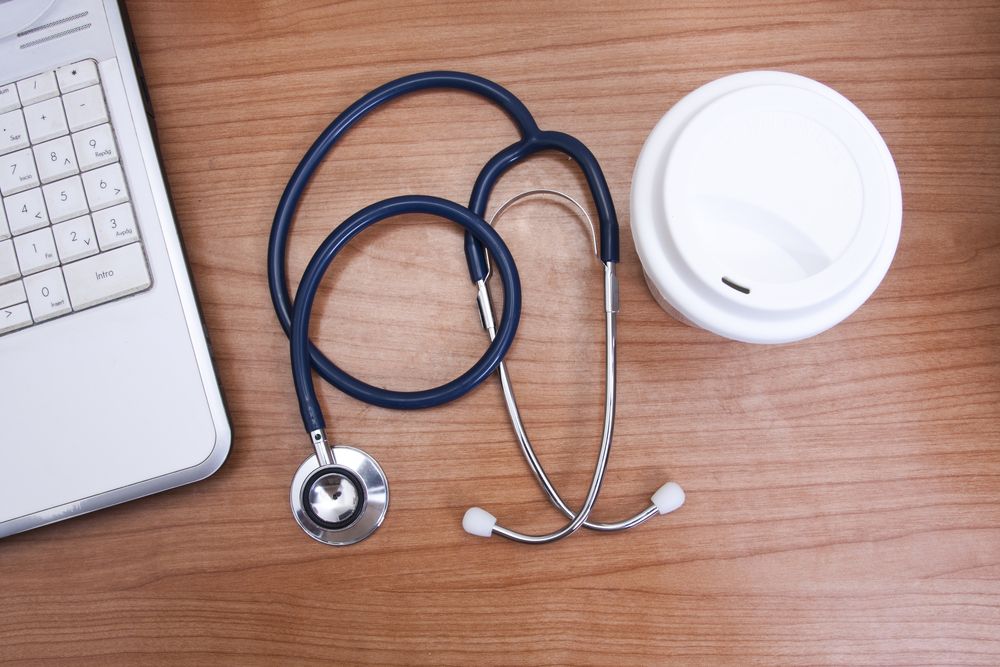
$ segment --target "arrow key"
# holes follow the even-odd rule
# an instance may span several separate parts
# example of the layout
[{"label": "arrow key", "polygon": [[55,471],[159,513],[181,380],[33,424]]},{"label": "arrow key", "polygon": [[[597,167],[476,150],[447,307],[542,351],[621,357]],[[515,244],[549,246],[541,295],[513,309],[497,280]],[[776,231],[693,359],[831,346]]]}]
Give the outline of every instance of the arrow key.
[{"label": "arrow key", "polygon": [[0,334],[2,334],[26,327],[32,324],[32,320],[29,308],[27,302],[5,308],[0,308]]},{"label": "arrow key", "polygon": [[88,172],[84,172],[82,176],[86,194],[91,210],[95,211],[128,201],[129,197],[120,163],[116,163]]},{"label": "arrow key", "polygon": [[37,169],[42,183],[49,183],[76,174],[79,170],[72,140],[68,135],[49,142],[38,145],[33,148]]},{"label": "arrow key", "polygon": [[84,216],[60,224],[54,225],[52,229],[59,255],[64,264],[96,254],[99,250],[90,216]]}]

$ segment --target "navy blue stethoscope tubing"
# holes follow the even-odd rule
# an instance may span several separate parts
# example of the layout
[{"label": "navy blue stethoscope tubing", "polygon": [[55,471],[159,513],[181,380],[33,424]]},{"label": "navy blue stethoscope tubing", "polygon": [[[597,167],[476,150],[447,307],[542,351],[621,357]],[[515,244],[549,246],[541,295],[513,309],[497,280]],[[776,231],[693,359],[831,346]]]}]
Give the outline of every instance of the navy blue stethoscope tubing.
[{"label": "navy blue stethoscope tubing", "polygon": [[505,298],[497,337],[478,361],[458,378],[433,389],[406,392],[374,387],[351,376],[328,360],[330,383],[351,396],[371,404],[398,409],[414,409],[434,406],[457,399],[485,380],[501,361],[512,343],[520,315],[521,291],[519,277],[510,251],[492,227],[465,207],[441,198],[419,195],[410,195],[380,201],[357,212],[336,228],[320,245],[307,267],[299,286],[294,306],[291,331],[291,351],[293,375],[303,420],[308,432],[326,427],[316,394],[310,364],[309,320],[320,282],[335,256],[349,241],[366,228],[386,218],[404,214],[422,213],[446,218],[462,226],[484,244],[495,259],[503,281]]},{"label": "navy blue stethoscope tubing", "polygon": [[[326,381],[354,398],[387,408],[416,409],[440,405],[466,394],[492,373],[511,345],[520,314],[520,284],[510,252],[483,218],[490,194],[499,178],[516,163],[541,150],[557,150],[572,157],[583,170],[593,196],[600,223],[601,257],[606,262],[618,262],[618,224],[608,186],[594,155],[579,141],[564,133],[541,131],[525,106],[510,91],[484,78],[464,73],[439,71],[404,76],[369,92],[341,113],[319,136],[296,167],[279,201],[268,244],[268,275],[271,298],[281,326],[292,341],[292,364],[301,411],[307,432],[325,427],[310,374],[310,368]],[[344,245],[366,227],[395,214],[423,212],[448,218],[466,228],[465,251],[472,282],[485,279],[488,273],[484,247],[493,255],[504,281],[505,297],[504,313],[494,341],[476,364],[460,377],[435,389],[413,392],[392,391],[365,384],[341,370],[308,340],[308,318],[318,285],[330,262]],[[287,282],[287,241],[301,196],[319,165],[340,138],[371,111],[403,95],[429,89],[461,89],[484,97],[503,109],[519,128],[521,140],[497,153],[483,168],[474,187],[468,209],[443,199],[415,195],[385,200],[359,211],[333,231],[314,256],[300,284],[294,303]]]}]

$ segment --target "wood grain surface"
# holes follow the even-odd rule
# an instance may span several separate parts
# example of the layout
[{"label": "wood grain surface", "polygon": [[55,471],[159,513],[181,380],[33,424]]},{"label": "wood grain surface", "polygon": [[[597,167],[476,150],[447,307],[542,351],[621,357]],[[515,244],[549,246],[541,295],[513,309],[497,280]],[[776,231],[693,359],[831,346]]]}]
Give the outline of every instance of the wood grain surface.
[{"label": "wood grain surface", "polygon": [[[0,542],[0,659],[17,663],[154,664],[999,665],[1000,655],[1000,6],[995,2],[843,2],[768,0],[741,2],[385,2],[130,0],[128,4],[155,108],[164,161],[236,433],[231,457],[217,475],[202,483]],[[277,199],[302,153],[332,118],[364,92],[399,75],[435,68],[461,69],[493,78],[523,99],[543,127],[570,132],[588,144],[604,166],[622,222],[619,414],[611,466],[596,516],[615,520],[644,506],[652,489],[671,477],[685,485],[689,501],[681,511],[621,535],[580,534],[544,549],[470,538],[459,527],[465,508],[481,504],[514,528],[550,530],[562,519],[542,498],[516,448],[496,379],[448,406],[409,414],[376,408],[321,388],[333,439],[372,451],[389,475],[393,501],[384,527],[361,545],[335,551],[306,539],[290,517],[287,484],[307,451],[294,399],[286,342],[269,303],[265,267],[267,236]],[[628,201],[632,167],[651,127],[682,95],[719,76],[749,69],[788,70],[824,81],[857,103],[884,135],[899,168],[904,198],[903,233],[893,266],[873,298],[840,326],[805,342],[768,348],[729,341],[674,321],[656,305],[645,287],[629,229]],[[485,349],[456,227],[415,217],[365,232],[336,262],[318,302],[315,338],[334,359],[369,382],[399,389],[430,387],[462,372]],[[599,440],[603,391],[600,274],[571,212],[554,203],[532,202],[513,210],[501,229],[520,267],[525,290],[523,322],[509,358],[529,431],[560,489],[576,504],[584,495]],[[318,242],[345,217],[372,201],[403,193],[433,194],[464,202],[481,165],[516,134],[502,112],[463,93],[430,93],[401,100],[364,121],[334,153],[308,191],[295,227],[290,262],[297,277]],[[503,178],[491,205],[527,188],[547,186],[584,197],[583,181],[565,159],[544,154]]]}]

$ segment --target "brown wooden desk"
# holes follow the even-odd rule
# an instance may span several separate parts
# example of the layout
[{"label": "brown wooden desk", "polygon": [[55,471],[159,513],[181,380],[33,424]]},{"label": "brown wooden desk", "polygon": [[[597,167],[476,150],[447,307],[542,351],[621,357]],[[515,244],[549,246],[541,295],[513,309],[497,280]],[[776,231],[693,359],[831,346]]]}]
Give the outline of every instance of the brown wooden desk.
[{"label": "brown wooden desk", "polygon": [[[237,436],[230,459],[215,477],[200,484],[0,542],[0,659],[103,664],[190,663],[331,664],[857,664],[1000,665],[1000,9],[995,2],[935,2],[559,3],[421,2],[391,7],[379,2],[128,1],[149,82],[166,166]],[[543,126],[573,133],[589,145],[605,168],[623,222],[619,413],[616,446],[598,516],[610,518],[635,511],[668,476],[686,486],[689,504],[624,536],[583,534],[543,549],[469,538],[459,526],[465,508],[479,503],[518,527],[543,529],[559,523],[518,456],[496,380],[444,408],[408,414],[372,408],[324,387],[322,394],[336,441],[360,445],[378,456],[392,481],[391,513],[377,535],[359,546],[337,551],[312,542],[293,524],[287,503],[289,478],[307,452],[294,401],[286,346],[267,297],[264,259],[270,220],[279,194],[302,152],[333,116],[366,91],[398,75],[434,68],[464,69],[493,78],[521,96]],[[824,81],[854,100],[882,131],[900,169],[905,205],[903,235],[893,267],[876,295],[844,324],[805,343],[766,348],[730,342],[669,319],[647,294],[628,228],[630,174],[646,133],[684,93],[720,75],[756,67],[794,71]],[[410,390],[449,379],[469,365],[484,348],[456,228],[404,221],[366,233],[335,266],[322,299],[318,339],[337,361],[372,382]],[[523,323],[510,359],[529,429],[559,485],[577,503],[584,493],[598,441],[603,390],[600,279],[571,214],[541,201],[518,208],[504,229],[526,287]],[[414,191],[464,201],[481,164],[516,135],[501,112],[463,94],[435,93],[399,101],[352,133],[308,192],[292,247],[296,276],[326,231],[367,202]],[[545,155],[504,179],[494,201],[541,184],[582,195],[582,180],[563,159]]]}]

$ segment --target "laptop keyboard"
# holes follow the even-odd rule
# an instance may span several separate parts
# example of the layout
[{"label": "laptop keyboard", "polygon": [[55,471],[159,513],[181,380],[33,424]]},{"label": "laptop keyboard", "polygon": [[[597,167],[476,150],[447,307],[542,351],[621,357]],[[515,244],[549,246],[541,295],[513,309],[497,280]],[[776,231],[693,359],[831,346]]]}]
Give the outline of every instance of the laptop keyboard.
[{"label": "laptop keyboard", "polygon": [[0,298],[0,336],[148,289],[151,282],[96,63],[88,59],[0,87]]}]

